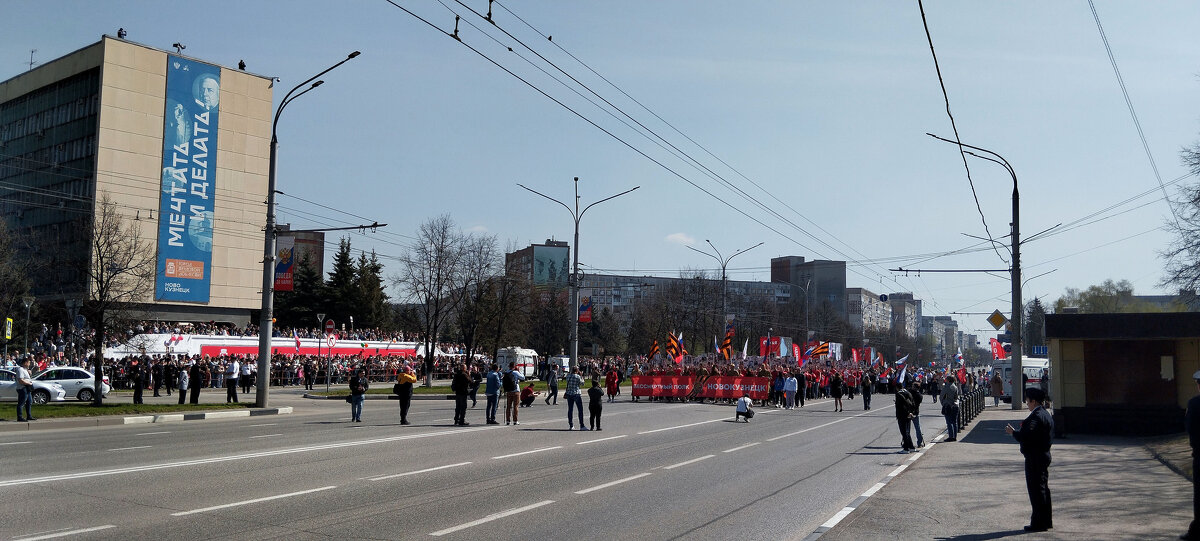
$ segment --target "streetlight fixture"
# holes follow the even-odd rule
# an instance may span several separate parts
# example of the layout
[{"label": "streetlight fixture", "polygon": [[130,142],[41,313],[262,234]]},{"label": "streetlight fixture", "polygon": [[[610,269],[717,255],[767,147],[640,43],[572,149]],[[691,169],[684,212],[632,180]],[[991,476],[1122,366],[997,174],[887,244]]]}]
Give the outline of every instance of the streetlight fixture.
[{"label": "streetlight fixture", "polygon": [[593,206],[629,193],[641,188],[638,186],[594,202],[588,205],[580,212],[579,207],[578,184],[579,177],[574,177],[575,199],[574,209],[562,202],[518,183],[519,186],[528,191],[557,203],[561,205],[570,212],[574,221],[574,253],[573,270],[569,284],[572,304],[571,313],[570,354],[569,366],[572,370],[577,367],[578,350],[579,270],[579,223],[584,213]]},{"label": "streetlight fixture", "polygon": [[722,316],[728,320],[727,305],[727,282],[726,269],[729,262],[734,258],[739,255],[764,244],[764,241],[752,246],[735,252],[726,259],[709,239],[704,240],[714,251],[716,255],[703,251],[699,250],[691,246],[685,246],[698,253],[714,258],[719,263],[721,268],[722,294]]},{"label": "streetlight fixture", "polygon": [[[290,102],[321,85],[322,81],[316,79],[359,55],[360,51],[354,51],[341,61],[313,76],[291,89],[283,98],[273,118],[270,147],[266,218],[264,245],[262,303],[260,317],[258,367],[259,381],[256,394],[256,407],[267,407],[270,371],[273,306],[273,290],[276,241],[275,201],[276,185],[277,127],[281,113]],[[293,95],[296,91],[312,82],[312,84],[299,93]]]},{"label": "streetlight fixture", "polygon": [[1015,171],[1009,162],[999,154],[992,151],[927,133],[930,136],[941,141],[986,153],[994,157],[983,156],[969,152],[972,156],[1002,165],[1010,175],[1013,181],[1012,202],[1011,285],[1012,295],[1011,305],[1012,339],[1012,410],[1022,409],[1024,405],[1024,391],[1022,361],[1022,346],[1021,341],[1023,313],[1020,256],[1019,217],[1019,200],[1018,181]]},{"label": "streetlight fixture", "polygon": [[22,299],[23,304],[26,309],[26,314],[24,332],[24,352],[27,356],[29,352],[28,339],[28,331],[30,316],[30,309],[36,300],[35,297],[29,296],[24,296]]}]

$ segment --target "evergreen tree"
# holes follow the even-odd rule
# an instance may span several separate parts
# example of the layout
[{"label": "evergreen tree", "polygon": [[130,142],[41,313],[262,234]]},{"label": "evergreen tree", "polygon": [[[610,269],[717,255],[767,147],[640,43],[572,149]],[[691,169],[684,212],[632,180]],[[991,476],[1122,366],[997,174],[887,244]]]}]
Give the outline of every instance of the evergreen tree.
[{"label": "evergreen tree", "polygon": [[315,314],[325,312],[325,285],[321,278],[320,269],[317,269],[308,251],[301,251],[299,259],[294,267],[293,291],[277,292],[275,296],[277,327],[290,327],[311,328],[318,325]]},{"label": "evergreen tree", "polygon": [[355,318],[356,327],[389,327],[389,312],[388,297],[384,289],[382,273],[383,268],[373,249],[368,257],[365,251],[360,255],[356,270],[357,297],[360,301]]},{"label": "evergreen tree", "polygon": [[349,328],[349,320],[350,316],[360,317],[361,306],[360,291],[357,284],[357,271],[355,262],[351,255],[351,244],[348,238],[341,238],[339,242],[339,248],[334,257],[332,270],[328,274],[328,280],[326,284],[326,299],[327,317]]}]

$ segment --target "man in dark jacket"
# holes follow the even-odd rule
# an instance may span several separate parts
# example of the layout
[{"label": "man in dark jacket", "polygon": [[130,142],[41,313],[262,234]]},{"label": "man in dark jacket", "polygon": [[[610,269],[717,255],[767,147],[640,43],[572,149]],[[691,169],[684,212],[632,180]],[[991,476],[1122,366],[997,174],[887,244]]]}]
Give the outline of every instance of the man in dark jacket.
[{"label": "man in dark jacket", "polygon": [[[1193,472],[1200,472],[1200,394],[1189,400],[1185,415],[1185,426],[1188,433],[1193,456],[1192,458]],[[1196,481],[1196,475],[1193,473],[1193,519],[1187,532],[1180,536],[1180,539],[1189,540],[1200,540],[1200,485]],[[1200,370],[1192,375],[1197,384],[1197,390],[1200,391]]]},{"label": "man in dark jacket", "polygon": [[454,424],[457,426],[468,426],[469,424],[465,419],[467,405],[468,393],[471,382],[467,374],[463,365],[459,363],[456,368],[451,385],[451,389],[455,394],[455,405]]},{"label": "man in dark jacket", "polygon": [[1027,488],[1032,508],[1031,523],[1023,528],[1027,531],[1036,532],[1045,531],[1052,528],[1052,514],[1051,495],[1048,485],[1048,467],[1051,461],[1051,436],[1053,429],[1053,421],[1050,415],[1042,406],[1046,397],[1041,389],[1033,387],[1025,389],[1025,402],[1031,413],[1022,423],[1019,430],[1007,424],[1005,428],[1007,433],[1013,435],[1020,445],[1020,451],[1025,457],[1025,472]]},{"label": "man in dark jacket", "polygon": [[898,388],[895,397],[895,408],[899,429],[902,439],[902,448],[901,453],[907,453],[915,449],[911,436],[911,425],[915,407],[912,395],[902,381],[897,381]]}]

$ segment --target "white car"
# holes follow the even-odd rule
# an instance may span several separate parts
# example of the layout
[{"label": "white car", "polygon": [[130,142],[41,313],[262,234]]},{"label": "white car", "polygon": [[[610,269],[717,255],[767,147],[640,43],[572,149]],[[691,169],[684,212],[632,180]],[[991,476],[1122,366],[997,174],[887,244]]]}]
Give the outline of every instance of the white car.
[{"label": "white car", "polygon": [[[82,401],[89,402],[93,400],[95,389],[94,383],[95,375],[89,371],[76,367],[54,367],[46,370],[32,377],[35,382],[39,381],[60,384],[65,390],[67,396],[73,396]],[[111,388],[108,377],[103,377],[101,393],[102,397],[107,397]]]},{"label": "white car", "polygon": [[[33,380],[33,404],[44,404],[51,401],[65,401],[66,390],[58,383]],[[0,369],[0,401],[17,401],[17,394],[16,374],[13,370]]]}]

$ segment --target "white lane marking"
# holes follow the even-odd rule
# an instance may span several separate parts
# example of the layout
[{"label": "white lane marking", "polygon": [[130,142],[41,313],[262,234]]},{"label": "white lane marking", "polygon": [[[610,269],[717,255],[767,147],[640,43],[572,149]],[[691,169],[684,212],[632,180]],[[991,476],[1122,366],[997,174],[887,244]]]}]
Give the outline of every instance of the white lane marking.
[{"label": "white lane marking", "polygon": [[828,528],[832,528],[838,524],[838,523],[852,512],[855,509],[851,507],[844,507],[837,513],[822,525],[820,527]]},{"label": "white lane marking", "polygon": [[328,486],[319,488],[279,495],[225,504],[187,511],[172,513],[172,516],[183,516],[228,508],[290,497],[308,494],[338,488],[335,486]]},{"label": "white lane marking", "polygon": [[921,455],[921,453],[915,453],[907,459],[907,462],[912,462],[919,458]]},{"label": "white lane marking", "polygon": [[620,435],[616,436],[608,437],[603,438],[585,441],[580,442],[576,442],[576,445],[580,445],[593,443],[612,440],[627,437],[627,435]]},{"label": "white lane marking", "polygon": [[729,453],[734,452],[748,448],[760,444],[760,442],[755,442],[744,445],[723,451],[721,452],[725,453]]},{"label": "white lane marking", "polygon": [[642,473],[618,480],[594,486],[589,488],[574,492],[575,494],[580,495],[603,489],[643,477],[651,475],[651,473]]},{"label": "white lane marking", "polygon": [[259,427],[275,426],[279,423],[267,423],[263,424],[259,424],[249,425],[247,426],[248,428]]},{"label": "white lane marking", "polygon": [[[858,414],[833,421],[820,425],[768,439],[765,441],[772,442],[781,439],[805,433],[855,418],[873,413],[874,412],[869,411]],[[895,406],[887,406],[882,409]]]},{"label": "white lane marking", "polygon": [[43,535],[36,535],[33,537],[14,537],[12,541],[35,541],[63,537],[78,534],[91,532],[114,528],[116,525],[104,525],[95,527],[59,532]]},{"label": "white lane marking", "polygon": [[6,442],[0,443],[0,445],[15,445],[28,444],[33,443],[30,441],[19,441],[15,442]]},{"label": "white lane marking", "polygon": [[139,433],[134,435],[137,436],[141,436],[156,435],[167,434],[172,433],[169,431],[158,431],[160,432]]},{"label": "white lane marking", "polygon": [[283,435],[280,433],[276,433],[274,434],[268,434],[262,435],[250,436],[249,439],[264,438],[273,437]]},{"label": "white lane marking", "polygon": [[115,451],[133,450],[140,449],[150,448],[153,446],[136,446],[132,447],[118,448],[113,449],[109,449],[110,452]]},{"label": "white lane marking", "polygon": [[473,462],[464,462],[460,463],[434,467],[421,470],[370,478],[367,478],[372,481],[377,481],[394,478],[430,472],[445,469],[471,464]]},{"label": "white lane marking", "polygon": [[899,466],[894,470],[890,473],[888,475],[893,477],[897,475],[906,469],[909,466],[906,464],[902,464]]},{"label": "white lane marking", "polygon": [[69,480],[172,468],[183,466],[191,466],[284,455],[399,441],[496,429],[495,425],[491,427],[480,427],[455,429],[433,432],[410,434],[404,435],[299,447],[198,459],[94,471],[81,472],[69,474],[52,475],[33,478],[0,481],[0,487],[15,486],[56,481]]},{"label": "white lane marking", "polygon": [[432,536],[440,536],[489,522],[495,520],[554,503],[552,499],[539,502],[522,507],[492,514],[479,519],[449,528],[429,533]]},{"label": "white lane marking", "polygon": [[710,454],[705,456],[693,459],[679,463],[669,466],[663,467],[664,470],[668,470],[687,465],[711,458],[715,456]]},{"label": "white lane marking", "polygon": [[726,416],[722,418],[675,426],[639,432],[637,433],[640,435],[653,433],[683,428],[701,425],[715,422],[719,422],[727,420]]},{"label": "white lane marking", "polygon": [[501,459],[530,454],[534,453],[562,448],[562,446],[555,446],[551,447],[516,453],[511,454],[492,457],[492,459]]},{"label": "white lane marking", "polygon": [[881,482],[877,483],[861,495],[863,497],[869,497],[875,494],[878,490],[882,489],[886,484]]}]

